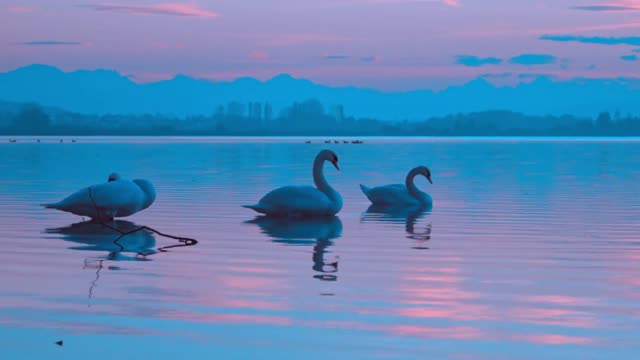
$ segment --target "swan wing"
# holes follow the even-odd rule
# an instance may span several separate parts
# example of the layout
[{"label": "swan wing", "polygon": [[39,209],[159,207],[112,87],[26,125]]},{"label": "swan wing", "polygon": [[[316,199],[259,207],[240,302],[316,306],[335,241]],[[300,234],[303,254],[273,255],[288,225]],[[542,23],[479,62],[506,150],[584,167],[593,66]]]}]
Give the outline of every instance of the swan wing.
[{"label": "swan wing", "polygon": [[396,204],[415,203],[416,201],[408,192],[405,185],[399,184],[392,184],[370,188],[363,187],[363,191],[365,194],[373,204]]},{"label": "swan wing", "polygon": [[[99,216],[110,217],[119,217],[128,216],[140,210],[144,199],[144,195],[138,186],[132,182],[127,180],[119,180],[106,183],[99,184],[79,190],[57,203],[51,204],[46,204],[45,207],[52,208],[72,213],[77,215],[95,218]],[[99,210],[100,214],[96,212],[96,205]]]}]

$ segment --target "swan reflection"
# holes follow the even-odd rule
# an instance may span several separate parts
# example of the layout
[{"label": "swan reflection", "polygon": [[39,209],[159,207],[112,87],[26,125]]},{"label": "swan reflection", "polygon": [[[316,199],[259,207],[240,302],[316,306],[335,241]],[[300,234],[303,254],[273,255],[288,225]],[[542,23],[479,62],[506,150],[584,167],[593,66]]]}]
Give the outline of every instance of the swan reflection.
[{"label": "swan reflection", "polygon": [[302,219],[288,218],[276,218],[265,216],[261,216],[247,222],[258,225],[263,233],[271,238],[273,242],[283,244],[289,246],[313,246],[312,265],[313,270],[322,274],[315,275],[314,278],[325,281],[337,281],[337,276],[331,274],[338,272],[338,261],[325,261],[325,254],[328,253],[328,248],[334,244],[332,240],[341,237],[342,233],[342,222],[337,216]]},{"label": "swan reflection", "polygon": [[[171,248],[193,246],[198,242],[194,239],[179,237],[162,233],[149,227],[137,225],[131,222],[123,220],[117,220],[106,223],[91,221],[81,222],[62,227],[46,229],[45,233],[61,235],[62,240],[77,244],[68,248],[82,251],[107,252],[107,257],[85,257],[83,269],[95,269],[95,279],[90,283],[88,298],[90,307],[94,289],[97,285],[100,278],[102,269],[113,270],[123,270],[118,266],[106,265],[105,261],[121,261],[125,260],[138,261],[146,261],[150,260],[147,256],[166,251]],[[156,248],[156,240],[154,233],[164,237],[175,239],[179,243]]]},{"label": "swan reflection", "polygon": [[[109,222],[109,227],[97,222],[89,221],[72,224],[68,226],[56,228],[47,229],[45,233],[54,234],[59,234],[63,240],[73,243],[78,245],[69,247],[70,249],[84,251],[103,251],[108,253],[106,259],[111,260],[146,260],[146,258],[137,255],[148,255],[156,253],[154,249],[156,245],[156,240],[152,232],[146,230],[134,231],[142,227],[131,222],[122,220]],[[123,236],[122,233],[129,233]],[[126,254],[134,254],[133,256]]]},{"label": "swan reflection", "polygon": [[429,249],[423,245],[425,242],[430,240],[432,227],[430,223],[425,224],[421,230],[417,222],[422,219],[431,212],[431,208],[427,207],[402,207],[378,205],[370,205],[361,218],[361,222],[372,222],[398,224],[403,224],[408,238],[419,242],[412,248],[419,249]]}]

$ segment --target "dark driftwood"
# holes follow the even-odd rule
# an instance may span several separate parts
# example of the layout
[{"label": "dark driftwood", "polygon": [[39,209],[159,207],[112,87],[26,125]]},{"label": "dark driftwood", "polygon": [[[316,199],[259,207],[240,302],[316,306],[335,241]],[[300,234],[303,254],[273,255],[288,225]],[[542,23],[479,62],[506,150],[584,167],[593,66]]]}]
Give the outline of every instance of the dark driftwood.
[{"label": "dark driftwood", "polygon": [[[197,245],[198,241],[194,239],[185,237],[176,236],[164,233],[147,226],[142,226],[136,229],[124,232],[110,225],[103,220],[100,210],[93,196],[91,186],[88,190],[90,198],[98,215],[98,222],[102,225],[120,234],[113,242],[124,251],[124,247],[119,242],[123,237],[139,231],[146,230],[161,236],[177,240],[181,243],[178,244],[170,245],[158,248],[158,252],[165,252],[169,249],[172,248]],[[137,255],[146,256],[151,254],[139,253]]]}]

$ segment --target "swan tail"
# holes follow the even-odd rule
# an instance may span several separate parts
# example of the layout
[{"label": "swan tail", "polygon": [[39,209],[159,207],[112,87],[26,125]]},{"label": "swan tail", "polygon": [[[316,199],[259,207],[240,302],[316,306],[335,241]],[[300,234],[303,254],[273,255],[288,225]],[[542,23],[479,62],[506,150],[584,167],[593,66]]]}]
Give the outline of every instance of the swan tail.
[{"label": "swan tail", "polygon": [[60,210],[63,210],[63,206],[59,203],[50,203],[48,204],[41,204],[44,208]]},{"label": "swan tail", "polygon": [[265,207],[258,204],[254,205],[242,205],[242,207],[246,208],[251,209],[259,213],[265,214],[267,213],[267,209]]},{"label": "swan tail", "polygon": [[370,188],[369,188],[362,184],[359,184],[360,188],[365,195],[367,195],[368,198],[369,196],[369,194]]}]

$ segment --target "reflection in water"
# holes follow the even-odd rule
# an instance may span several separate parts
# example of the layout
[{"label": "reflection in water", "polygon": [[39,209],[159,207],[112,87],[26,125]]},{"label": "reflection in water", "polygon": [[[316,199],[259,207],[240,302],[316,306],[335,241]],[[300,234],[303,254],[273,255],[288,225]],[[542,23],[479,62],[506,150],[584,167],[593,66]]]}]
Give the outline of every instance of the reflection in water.
[{"label": "reflection in water", "polygon": [[431,235],[432,227],[431,223],[426,224],[423,230],[418,229],[417,222],[430,212],[431,208],[413,207],[402,207],[379,205],[371,205],[362,216],[361,222],[365,222],[370,221],[374,222],[404,224],[408,239],[412,239],[417,241],[417,245],[412,248],[417,249],[429,249],[423,244],[431,239]]},{"label": "reflection in water", "polygon": [[[89,289],[89,299],[91,299],[95,288],[100,277],[100,272],[104,267],[104,261],[149,261],[148,256],[161,252],[165,252],[170,248],[197,245],[197,240],[163,234],[149,227],[137,225],[129,221],[121,220],[116,220],[106,223],[102,223],[95,221],[89,221],[72,224],[65,227],[46,229],[46,233],[53,234],[59,234],[63,240],[83,245],[68,247],[73,250],[107,252],[106,257],[90,258],[85,258],[83,269],[96,269],[96,276]],[[179,240],[178,244],[167,245],[154,250],[156,243],[154,233]],[[109,270],[122,270],[116,266],[105,266]],[[126,254],[134,254],[133,256]]]},{"label": "reflection in water", "polygon": [[[155,253],[156,239],[152,233],[144,229],[122,236],[120,232],[124,233],[133,231],[141,227],[131,222],[122,220],[117,220],[109,223],[112,228],[107,227],[100,223],[91,221],[76,223],[68,226],[57,228],[47,229],[46,232],[52,234],[61,234],[63,240],[82,245],[80,246],[73,246],[69,249],[87,251],[104,251],[108,253],[106,259],[111,260],[140,260],[145,258],[136,255],[149,255]],[[131,253],[135,254],[133,257],[125,255]]]},{"label": "reflection in water", "polygon": [[285,218],[274,218],[266,216],[260,216],[246,223],[257,224],[261,229],[263,233],[272,238],[273,242],[294,246],[298,245],[313,245],[313,253],[312,258],[313,264],[312,269],[317,272],[322,273],[314,276],[314,278],[325,281],[337,281],[337,276],[331,274],[338,272],[338,261],[326,262],[324,258],[328,248],[333,245],[332,239],[341,238],[342,230],[342,223],[338,217],[334,216],[330,217],[301,219]]}]

